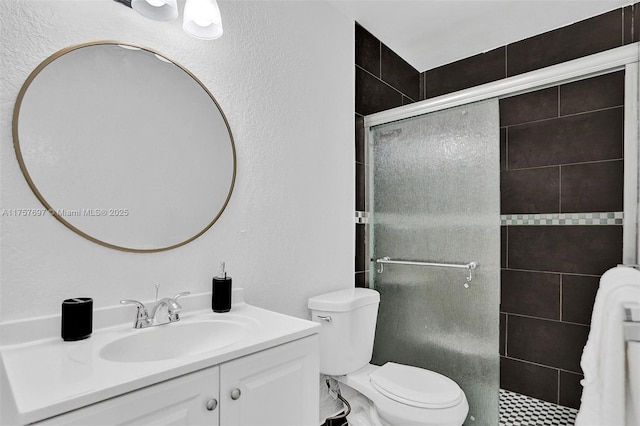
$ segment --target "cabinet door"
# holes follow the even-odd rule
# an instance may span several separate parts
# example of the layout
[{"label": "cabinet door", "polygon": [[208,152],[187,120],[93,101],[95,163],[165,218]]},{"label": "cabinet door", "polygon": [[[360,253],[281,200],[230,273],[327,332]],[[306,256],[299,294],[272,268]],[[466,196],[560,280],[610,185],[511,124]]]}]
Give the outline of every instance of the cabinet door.
[{"label": "cabinet door", "polygon": [[[213,367],[192,373],[135,391],[37,423],[39,425],[76,425],[81,426],[92,425],[147,425],[151,426],[168,425],[203,425],[218,426],[220,409],[218,403],[219,367]],[[215,408],[212,400],[216,400]]]},{"label": "cabinet door", "polygon": [[220,397],[221,403],[220,420],[222,426],[317,426],[319,422],[319,370],[318,337],[315,335],[237,359],[221,365],[220,380]]}]

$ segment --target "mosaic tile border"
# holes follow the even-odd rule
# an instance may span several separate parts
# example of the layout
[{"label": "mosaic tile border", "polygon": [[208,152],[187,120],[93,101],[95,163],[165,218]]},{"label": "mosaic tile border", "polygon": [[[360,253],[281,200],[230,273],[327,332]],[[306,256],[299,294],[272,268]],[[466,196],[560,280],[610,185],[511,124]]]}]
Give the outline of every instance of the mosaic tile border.
[{"label": "mosaic tile border", "polygon": [[369,223],[369,212],[359,211],[355,211],[355,223],[358,224],[365,224]]},{"label": "mosaic tile border", "polygon": [[560,213],[538,214],[523,214],[501,215],[501,225],[515,226],[520,225],[622,225],[624,216],[623,212],[600,212],[598,213]]}]

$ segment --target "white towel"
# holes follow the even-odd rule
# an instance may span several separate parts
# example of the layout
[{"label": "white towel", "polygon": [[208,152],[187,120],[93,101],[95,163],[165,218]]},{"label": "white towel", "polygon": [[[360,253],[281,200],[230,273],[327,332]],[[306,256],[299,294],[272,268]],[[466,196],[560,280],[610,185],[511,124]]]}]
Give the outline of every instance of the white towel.
[{"label": "white towel", "polygon": [[590,332],[582,355],[581,364],[585,377],[581,382],[583,389],[580,408],[575,422],[575,426],[631,426],[625,410],[630,409],[626,403],[628,396],[625,391],[626,383],[625,342],[623,330],[624,310],[623,303],[640,301],[640,271],[627,267],[616,267],[606,272],[601,278],[594,306]]}]

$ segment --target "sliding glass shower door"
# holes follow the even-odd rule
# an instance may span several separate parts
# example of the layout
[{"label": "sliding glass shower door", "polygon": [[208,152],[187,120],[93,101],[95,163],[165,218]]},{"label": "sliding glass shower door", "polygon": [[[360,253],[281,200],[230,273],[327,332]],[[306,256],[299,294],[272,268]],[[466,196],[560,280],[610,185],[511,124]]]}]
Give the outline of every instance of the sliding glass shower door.
[{"label": "sliding glass shower door", "polygon": [[465,425],[497,426],[498,422],[499,374],[499,311],[500,281],[499,117],[497,100],[490,100],[377,126],[371,129],[370,146],[372,170],[372,221],[371,250],[373,259],[388,257],[392,260],[404,260],[456,264],[479,262],[466,288],[468,270],[444,267],[385,264],[382,274],[374,271],[382,265],[372,263],[373,285],[381,294],[373,363],[380,364],[392,361],[425,368],[444,374],[458,383],[469,400],[470,410]]}]

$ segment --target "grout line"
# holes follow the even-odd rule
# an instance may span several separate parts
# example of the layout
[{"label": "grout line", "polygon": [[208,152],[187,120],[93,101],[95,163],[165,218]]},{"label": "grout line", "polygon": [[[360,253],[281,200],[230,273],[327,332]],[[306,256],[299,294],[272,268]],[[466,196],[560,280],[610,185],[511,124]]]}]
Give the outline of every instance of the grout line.
[{"label": "grout line", "polygon": [[[625,38],[625,7],[622,7],[621,10],[621,22],[622,20],[621,27],[621,41],[622,41],[621,45],[624,46],[626,41]],[[631,26],[631,30],[632,32],[632,28]]]},{"label": "grout line", "polygon": [[630,33],[631,37],[630,43],[633,43],[636,37],[635,30],[635,8],[640,6],[636,3],[631,6],[631,35]]},{"label": "grout line", "polygon": [[622,161],[625,159],[622,157],[620,158],[608,159],[579,162],[568,163],[556,164],[536,166],[519,168],[515,168],[508,171],[530,170],[561,166],[572,166],[577,165],[592,164],[610,162],[618,161]]},{"label": "grout line", "polygon": [[506,271],[523,272],[539,273],[546,274],[561,274],[558,272],[551,272],[545,271],[531,270],[521,269],[505,268],[501,268],[502,271]]},{"label": "grout line", "polygon": [[504,46],[505,57],[504,72],[505,77],[503,78],[508,78],[508,44]]},{"label": "grout line", "polygon": [[557,87],[557,117],[561,117],[561,85],[555,87]]},{"label": "grout line", "polygon": [[562,321],[563,315],[563,276],[564,275],[560,274],[559,287],[559,315],[560,321]]},{"label": "grout line", "polygon": [[556,272],[552,271],[530,270],[526,269],[508,268],[500,268],[503,270],[508,270],[522,272],[544,273],[561,274],[574,276],[585,277],[596,277],[600,279],[601,275],[589,274],[585,274],[569,272]]},{"label": "grout line", "polygon": [[505,328],[504,347],[504,356],[507,357],[508,355],[508,322],[509,314],[506,314],[505,312]]},{"label": "grout line", "polygon": [[559,202],[558,209],[558,213],[563,213],[562,210],[562,165],[559,165],[558,167],[559,179],[559,197],[558,204]]},{"label": "grout line", "polygon": [[561,321],[557,319],[554,319],[539,317],[511,312],[501,312],[503,313],[518,317],[526,318],[530,319],[534,319],[542,321],[548,321],[550,322],[566,324],[580,326],[588,328],[590,328],[590,325],[579,323],[567,321]]},{"label": "grout line", "polygon": [[525,363],[542,367],[558,371],[559,372],[563,372],[570,373],[578,375],[583,375],[582,373],[578,373],[574,371],[564,369],[547,365],[532,361],[524,359],[513,357],[503,357],[512,360],[514,360]]},{"label": "grout line", "polygon": [[575,113],[546,118],[530,121],[508,125],[502,127],[517,127],[530,124],[562,119],[572,117],[594,113],[599,112],[617,109],[624,109],[624,105],[617,105],[613,106],[597,109]]},{"label": "grout line", "polygon": [[508,146],[509,148],[509,130],[507,126],[505,129],[505,171],[509,171],[509,154],[508,156],[509,151]]},{"label": "grout line", "polygon": [[379,79],[382,80],[382,42],[379,40]]},{"label": "grout line", "polygon": [[564,118],[578,116],[583,115],[600,112],[611,110],[618,109],[624,110],[624,104],[620,104],[622,105],[616,105],[603,108],[586,111],[568,114],[561,115],[557,118]]},{"label": "grout line", "polygon": [[523,359],[514,357],[504,357],[512,360],[514,360],[530,364],[534,365],[551,369],[557,370],[557,368],[543,364],[538,363],[533,361]]},{"label": "grout line", "polygon": [[560,404],[559,399],[560,401],[560,370],[558,369],[556,369],[557,379],[557,387],[556,404]]},{"label": "grout line", "polygon": [[505,233],[506,231],[505,246],[506,244],[505,253],[505,269],[508,269],[509,265],[509,246],[508,242],[509,240],[508,236],[509,232],[509,226],[506,226]]},{"label": "grout line", "polygon": [[585,377],[584,376],[584,374],[580,373],[576,373],[576,372],[560,368],[558,368],[559,372],[568,373],[577,375]]}]

